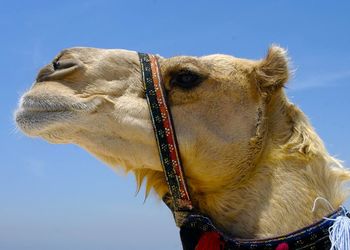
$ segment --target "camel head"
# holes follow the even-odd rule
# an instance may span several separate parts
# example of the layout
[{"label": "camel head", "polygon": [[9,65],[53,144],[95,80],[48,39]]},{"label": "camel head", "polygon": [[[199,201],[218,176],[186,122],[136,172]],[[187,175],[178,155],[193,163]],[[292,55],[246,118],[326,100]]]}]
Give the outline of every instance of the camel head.
[{"label": "camel head", "polygon": [[[226,55],[212,55],[200,57],[180,56],[169,58],[159,57],[160,67],[173,117],[185,174],[194,203],[199,209],[212,216],[214,221],[226,231],[242,236],[269,235],[268,230],[273,234],[289,230],[292,223],[275,230],[265,225],[264,215],[268,216],[266,211],[279,211],[292,202],[288,199],[279,205],[269,201],[277,198],[273,196],[276,188],[285,191],[275,176],[282,176],[285,172],[280,163],[284,161],[289,162],[290,178],[301,179],[296,175],[304,170],[304,176],[309,170],[300,166],[312,166],[312,157],[316,157],[320,152],[325,156],[323,145],[302,113],[286,99],[283,88],[289,77],[288,62],[285,50],[273,45],[268,51],[266,57],[260,60],[245,60]],[[161,197],[167,190],[158,154],[141,75],[139,59],[136,52],[124,50],[85,48],[72,48],[64,50],[56,56],[52,62],[40,70],[35,82],[28,92],[23,95],[16,113],[16,121],[20,129],[29,136],[40,137],[52,143],[71,143],[79,145],[112,167],[122,167],[127,171],[134,172],[139,183],[144,178],[148,179],[147,190],[153,188]],[[243,210],[249,205],[254,206],[261,219],[257,222],[246,219],[244,226],[238,227],[238,217],[244,220]],[[306,191],[316,195],[316,190],[311,189]],[[310,222],[305,220],[297,225]]]},{"label": "camel head", "polygon": [[[33,86],[22,98],[16,116],[17,125],[29,136],[39,136],[53,143],[76,143],[112,166],[121,165],[129,170],[146,169],[162,171],[157,150],[142,81],[138,56],[136,52],[123,50],[111,50],[87,48],[73,48],[62,51],[52,62],[41,69]],[[187,173],[194,179],[222,177],[228,174],[226,170],[229,163],[231,172],[241,176],[246,161],[254,158],[251,151],[252,141],[257,135],[257,127],[261,119],[262,100],[261,89],[267,87],[271,88],[282,87],[288,77],[287,62],[283,49],[275,47],[270,49],[268,56],[265,60],[255,62],[222,55],[215,55],[197,58],[183,56],[166,59],[160,58],[161,71],[166,85],[170,105],[173,115],[181,153]],[[277,85],[273,86],[275,78]]]}]

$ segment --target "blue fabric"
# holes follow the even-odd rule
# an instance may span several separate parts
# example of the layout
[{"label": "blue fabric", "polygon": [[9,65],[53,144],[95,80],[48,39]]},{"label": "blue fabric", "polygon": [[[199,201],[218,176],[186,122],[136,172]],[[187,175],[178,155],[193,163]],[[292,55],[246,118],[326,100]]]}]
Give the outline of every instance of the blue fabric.
[{"label": "blue fabric", "polygon": [[[189,215],[180,229],[180,234],[184,250],[194,250],[200,238],[203,233],[212,231],[220,233],[220,239],[224,246],[223,250],[240,249],[255,249],[274,250],[280,243],[287,243],[289,247],[289,250],[295,250],[299,249],[308,250],[315,250],[330,249],[331,244],[329,238],[329,227],[333,225],[334,221],[323,219],[314,224],[289,234],[273,238],[259,240],[249,239],[241,239],[231,238],[221,232],[216,228],[208,217],[198,214]],[[349,213],[344,208],[340,208],[326,217],[334,220],[338,216],[349,216]]]}]

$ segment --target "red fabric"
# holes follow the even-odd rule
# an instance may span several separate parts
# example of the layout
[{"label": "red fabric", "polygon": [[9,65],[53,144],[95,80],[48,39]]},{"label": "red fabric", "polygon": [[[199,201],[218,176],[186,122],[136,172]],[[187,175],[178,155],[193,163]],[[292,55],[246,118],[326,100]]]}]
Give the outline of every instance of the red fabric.
[{"label": "red fabric", "polygon": [[217,250],[224,249],[220,247],[224,246],[220,240],[220,235],[216,232],[205,232],[201,237],[195,249],[196,250]]},{"label": "red fabric", "polygon": [[287,243],[280,243],[276,248],[276,250],[289,250],[289,247]]}]

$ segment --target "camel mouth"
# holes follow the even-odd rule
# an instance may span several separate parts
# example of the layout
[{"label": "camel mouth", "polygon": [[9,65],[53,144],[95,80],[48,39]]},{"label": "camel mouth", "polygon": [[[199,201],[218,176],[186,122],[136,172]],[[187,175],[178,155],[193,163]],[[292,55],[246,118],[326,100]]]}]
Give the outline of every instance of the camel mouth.
[{"label": "camel mouth", "polygon": [[15,113],[15,121],[18,127],[26,134],[30,136],[38,136],[42,132],[48,130],[50,126],[59,123],[66,123],[74,117],[74,111],[64,110],[47,111],[43,110],[29,110],[25,108],[19,108]]},{"label": "camel mouth", "polygon": [[82,100],[71,97],[64,96],[44,95],[31,95],[27,94],[22,97],[18,108],[15,113],[15,121],[18,127],[26,134],[32,136],[37,136],[44,132],[61,124],[69,124],[72,119],[80,114],[84,114],[94,112],[102,102],[100,98],[94,98],[86,100]]},{"label": "camel mouth", "polygon": [[15,112],[15,121],[18,127],[27,135],[36,136],[40,134],[40,132],[46,131],[51,125],[59,123],[65,123],[73,118],[73,117],[78,110],[83,111],[86,107],[73,101],[66,97],[54,96],[34,96],[26,95],[22,97],[20,102],[19,107]]}]

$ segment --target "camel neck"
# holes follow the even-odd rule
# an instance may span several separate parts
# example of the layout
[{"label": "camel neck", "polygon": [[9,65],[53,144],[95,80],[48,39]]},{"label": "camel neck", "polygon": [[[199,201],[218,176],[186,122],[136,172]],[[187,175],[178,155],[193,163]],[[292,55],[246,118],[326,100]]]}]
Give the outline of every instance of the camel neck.
[{"label": "camel neck", "polygon": [[[339,207],[343,202],[337,194],[326,192],[329,191],[312,184],[310,180],[312,174],[311,169],[307,166],[281,166],[261,166],[255,175],[246,186],[238,188],[233,185],[224,191],[195,195],[192,197],[199,197],[197,201],[201,212],[208,215],[219,228],[230,235],[243,238],[260,238],[273,237],[291,232],[312,224],[331,212],[326,204],[319,204],[314,213],[312,210],[314,200],[319,196],[326,198],[335,208]],[[334,177],[332,186],[338,186]],[[320,183],[326,183],[330,180],[328,180],[320,181]]]}]

